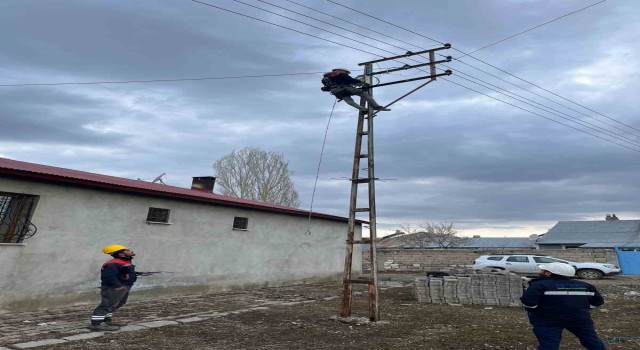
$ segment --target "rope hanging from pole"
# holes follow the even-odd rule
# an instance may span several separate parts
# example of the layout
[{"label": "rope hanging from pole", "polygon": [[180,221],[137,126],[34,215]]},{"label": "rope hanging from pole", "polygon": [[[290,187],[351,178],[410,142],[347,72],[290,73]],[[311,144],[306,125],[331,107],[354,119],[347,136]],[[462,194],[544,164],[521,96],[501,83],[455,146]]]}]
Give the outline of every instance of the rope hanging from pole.
[{"label": "rope hanging from pole", "polygon": [[306,230],[305,235],[311,235],[311,218],[316,189],[323,156],[325,146],[330,124],[334,110],[338,100],[336,99],[333,104],[328,120],[321,149],[317,170],[313,188],[312,195],[309,212],[308,219],[307,232]]}]

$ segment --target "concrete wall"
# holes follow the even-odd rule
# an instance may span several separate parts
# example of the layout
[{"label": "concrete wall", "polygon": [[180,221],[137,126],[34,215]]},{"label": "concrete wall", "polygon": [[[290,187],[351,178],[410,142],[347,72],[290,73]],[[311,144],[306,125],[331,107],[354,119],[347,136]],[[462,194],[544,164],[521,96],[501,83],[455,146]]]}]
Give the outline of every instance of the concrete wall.
[{"label": "concrete wall", "polygon": [[[110,257],[101,253],[102,247],[111,244],[122,244],[132,248],[137,255],[134,261],[138,271],[169,271],[174,273],[140,277],[133,291],[175,292],[180,287],[196,290],[222,290],[251,286],[276,285],[341,278],[343,272],[347,223],[315,218],[311,220],[311,234],[306,236],[308,217],[218,206],[183,201],[17,180],[0,177],[0,191],[31,194],[41,196],[31,221],[39,228],[37,234],[20,245],[0,244],[0,308],[24,308],[39,307],[43,303],[77,301],[90,296],[96,299],[100,265]],[[171,209],[169,224],[150,224],[145,222],[149,206]],[[249,217],[249,229],[245,231],[232,229],[234,216]],[[354,251],[354,273],[359,273],[361,259],[360,250]],[[357,227],[356,236],[361,237],[361,227]]]},{"label": "concrete wall", "polygon": [[[587,261],[618,264],[617,257],[614,250],[596,249],[547,250],[542,251],[536,250],[476,250],[454,249],[433,250],[429,249],[378,249],[377,253],[378,271],[414,272],[431,271],[436,271],[445,268],[468,265],[472,265],[474,260],[481,255],[500,254],[542,254],[573,261]],[[367,269],[369,265],[369,257],[366,253],[363,257],[363,269]]]}]

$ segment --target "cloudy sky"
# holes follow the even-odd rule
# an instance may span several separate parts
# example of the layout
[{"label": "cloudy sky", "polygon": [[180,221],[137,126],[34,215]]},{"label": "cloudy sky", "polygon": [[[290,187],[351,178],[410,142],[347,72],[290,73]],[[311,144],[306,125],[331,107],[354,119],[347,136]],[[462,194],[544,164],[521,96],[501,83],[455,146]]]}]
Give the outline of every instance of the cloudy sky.
[{"label": "cloudy sky", "polygon": [[[212,5],[253,17],[249,18],[189,0],[100,1],[96,0],[3,0],[0,9],[0,157],[131,178],[151,179],[164,172],[169,185],[189,187],[191,176],[213,175],[212,163],[229,152],[250,146],[283,153],[295,174],[294,179],[304,210],[309,208],[323,140],[334,98],[319,90],[321,73],[339,65],[358,70],[358,63],[450,42],[456,50],[440,51],[456,57],[600,1],[572,0],[432,0],[368,1],[334,0],[389,22],[383,22],[325,0],[242,0],[272,13],[231,0],[201,0]],[[376,183],[379,230],[383,235],[402,225],[446,221],[455,223],[462,233],[489,236],[524,236],[547,231],[556,221],[601,219],[610,212],[623,219],[639,219],[640,129],[638,95],[640,88],[639,2],[635,0],[609,0],[447,64],[455,72],[447,81],[439,79],[375,118],[376,176],[390,181]],[[351,175],[357,113],[345,103],[338,103],[330,123],[313,207],[315,211],[347,216],[350,182],[341,179]],[[278,75],[273,77],[143,83],[6,86],[26,84],[253,76]],[[389,102],[420,84],[415,82],[376,89],[374,94],[381,103]],[[418,77],[424,73],[413,70],[379,76],[382,82]],[[376,70],[418,62],[403,60],[380,63]]]}]

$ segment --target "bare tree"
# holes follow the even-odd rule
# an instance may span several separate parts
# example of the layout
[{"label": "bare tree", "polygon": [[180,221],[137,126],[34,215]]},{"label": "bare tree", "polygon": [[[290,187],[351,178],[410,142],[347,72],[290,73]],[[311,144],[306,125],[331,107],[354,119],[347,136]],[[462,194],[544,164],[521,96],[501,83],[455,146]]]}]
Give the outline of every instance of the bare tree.
[{"label": "bare tree", "polygon": [[281,153],[269,152],[253,147],[246,147],[236,152],[235,150],[229,154],[217,160],[213,165],[216,175],[216,181],[222,194],[240,198],[254,200],[291,207],[299,207],[300,201],[291,178],[293,172],[289,170],[288,163]]},{"label": "bare tree", "polygon": [[400,230],[395,231],[401,233],[398,237],[405,247],[410,248],[453,248],[461,246],[467,242],[469,238],[457,236],[458,232],[455,228],[453,223],[441,222],[443,223],[429,223],[421,224],[416,227],[409,225],[402,225]]}]

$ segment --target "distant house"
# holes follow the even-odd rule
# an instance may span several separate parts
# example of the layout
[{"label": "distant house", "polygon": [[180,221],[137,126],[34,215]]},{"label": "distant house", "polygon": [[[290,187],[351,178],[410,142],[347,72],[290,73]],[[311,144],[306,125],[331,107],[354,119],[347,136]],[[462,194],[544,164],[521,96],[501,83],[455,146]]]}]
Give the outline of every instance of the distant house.
[{"label": "distant house", "polygon": [[619,220],[614,216],[609,216],[603,221],[560,221],[545,234],[540,236],[536,242],[540,249],[600,248],[629,247],[640,246],[640,220]]},{"label": "distant house", "polygon": [[[475,236],[470,238],[465,239],[461,245],[453,247],[449,247],[449,249],[536,249],[535,242],[528,238],[516,237],[485,237]],[[400,235],[395,234],[381,238],[378,242],[376,247],[381,248],[396,248],[413,249],[418,248],[407,243],[407,240]],[[431,243],[420,249],[441,249],[442,247],[435,243]]]},{"label": "distant house", "polygon": [[[120,244],[131,247],[137,252],[136,264],[139,271],[165,271],[169,273],[140,278],[134,291],[149,290],[154,293],[175,292],[177,288],[201,289],[205,290],[286,284],[341,278],[343,273],[347,224],[346,218],[249,200],[245,200],[213,193],[214,177],[195,177],[192,188],[184,188],[0,158],[0,307],[35,307],[56,301],[69,302],[96,297],[96,288],[99,284],[99,268],[109,257],[101,253],[101,248],[110,244]],[[354,272],[360,271],[360,249],[354,251]],[[361,238],[362,222],[356,221],[356,240]]]}]

